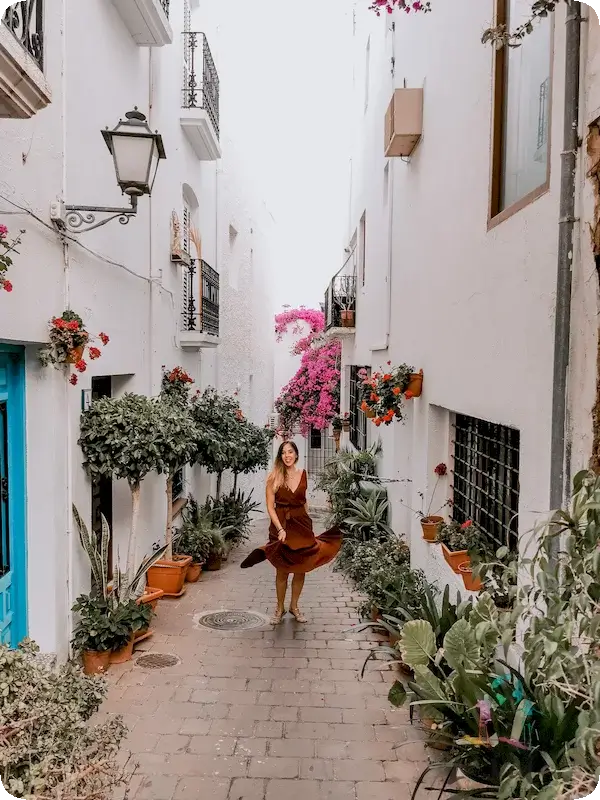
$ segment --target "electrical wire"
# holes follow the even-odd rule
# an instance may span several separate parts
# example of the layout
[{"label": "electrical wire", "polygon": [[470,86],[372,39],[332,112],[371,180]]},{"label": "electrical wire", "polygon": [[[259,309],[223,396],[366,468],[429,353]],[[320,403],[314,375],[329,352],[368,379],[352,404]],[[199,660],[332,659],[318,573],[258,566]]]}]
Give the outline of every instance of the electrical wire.
[{"label": "electrical wire", "polygon": [[41,219],[37,214],[30,209],[15,202],[5,195],[0,192],[0,198],[20,211],[0,211],[1,214],[13,215],[26,214],[30,216],[41,225],[55,234],[59,233],[59,236],[64,240],[77,246],[100,261],[119,268],[123,270],[132,276],[147,283],[155,285],[162,291],[170,296],[174,307],[176,302],[173,293],[165,287],[158,279],[153,279],[140,275],[122,263],[115,261],[104,255],[95,251],[83,244],[76,238],[63,231],[58,232],[55,227]]}]

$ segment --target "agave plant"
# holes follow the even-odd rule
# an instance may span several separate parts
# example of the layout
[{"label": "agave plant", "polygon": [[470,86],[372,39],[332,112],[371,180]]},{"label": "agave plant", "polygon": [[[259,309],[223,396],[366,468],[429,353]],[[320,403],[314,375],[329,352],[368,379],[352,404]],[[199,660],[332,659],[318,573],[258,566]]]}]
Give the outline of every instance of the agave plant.
[{"label": "agave plant", "polygon": [[352,536],[364,541],[375,539],[390,538],[394,535],[394,531],[387,523],[389,508],[389,501],[375,493],[367,498],[360,497],[348,501],[344,523]]}]

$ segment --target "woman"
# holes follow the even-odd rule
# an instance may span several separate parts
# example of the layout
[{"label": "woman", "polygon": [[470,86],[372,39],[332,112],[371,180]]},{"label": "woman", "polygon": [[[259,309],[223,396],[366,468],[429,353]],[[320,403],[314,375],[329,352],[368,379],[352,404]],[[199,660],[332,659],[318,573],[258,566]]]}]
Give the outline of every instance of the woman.
[{"label": "woman", "polygon": [[266,501],[271,523],[269,530],[269,543],[253,551],[241,564],[241,568],[248,568],[268,559],[276,569],[277,610],[270,622],[275,625],[280,623],[285,613],[285,604],[289,575],[293,574],[290,613],[301,623],[308,622],[297,606],[303,588],[306,573],[333,560],[339,551],[342,540],[342,533],[337,527],[315,537],[306,499],[307,481],[306,471],[296,468],[299,455],[297,446],[291,441],[285,441],[280,445],[273,469],[267,479]]}]

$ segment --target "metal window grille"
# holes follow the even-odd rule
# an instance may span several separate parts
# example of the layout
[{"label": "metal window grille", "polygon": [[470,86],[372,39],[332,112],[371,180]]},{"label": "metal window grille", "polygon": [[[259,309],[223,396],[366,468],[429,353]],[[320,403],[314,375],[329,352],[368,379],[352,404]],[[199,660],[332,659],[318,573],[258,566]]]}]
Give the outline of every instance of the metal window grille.
[{"label": "metal window grille", "polygon": [[[185,267],[182,273],[182,331],[201,331],[215,336],[219,335],[219,290],[220,281],[219,274],[205,261],[198,262],[191,258],[190,264]],[[198,263],[200,267],[200,278],[198,278]]]},{"label": "metal window grille", "polygon": [[308,444],[310,445],[307,451],[307,471],[310,477],[314,479],[320,476],[323,472],[326,464],[334,457],[336,452],[334,440],[328,436],[325,432],[311,428]]},{"label": "metal window grille", "polygon": [[360,407],[361,401],[361,380],[357,374],[363,367],[353,365],[350,368],[350,379],[349,383],[350,405],[349,409],[350,425],[350,441],[357,450],[367,450],[367,419]]},{"label": "metal window grille", "polygon": [[8,7],[2,17],[2,21],[17,39],[21,45],[33,58],[40,70],[44,70],[44,36],[43,29],[44,13],[43,0],[23,0]]},{"label": "metal window grille", "polygon": [[454,426],[453,483],[453,519],[460,523],[471,520],[489,537],[491,546],[497,547],[505,545],[515,552],[518,547],[519,466],[520,458],[520,435],[518,430],[464,415],[457,415]]}]

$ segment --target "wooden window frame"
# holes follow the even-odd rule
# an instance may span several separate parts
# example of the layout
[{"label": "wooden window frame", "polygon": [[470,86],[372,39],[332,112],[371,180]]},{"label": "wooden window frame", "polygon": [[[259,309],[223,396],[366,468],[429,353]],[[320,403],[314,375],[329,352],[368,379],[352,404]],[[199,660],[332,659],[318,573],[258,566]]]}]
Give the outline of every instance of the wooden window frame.
[{"label": "wooden window frame", "polygon": [[[488,220],[487,229],[491,230],[547,193],[550,189],[552,142],[552,115],[554,80],[554,46],[555,26],[554,15],[550,16],[550,30],[549,67],[550,87],[548,95],[548,148],[546,178],[542,184],[509,206],[500,211],[500,205],[504,150],[504,124],[505,120],[504,107],[507,84],[505,77],[507,65],[507,57],[509,50],[507,46],[495,51],[493,58],[493,77],[490,175]],[[495,25],[503,25],[507,23],[508,17],[509,0],[495,0]]]}]

